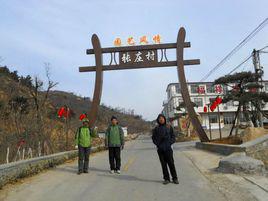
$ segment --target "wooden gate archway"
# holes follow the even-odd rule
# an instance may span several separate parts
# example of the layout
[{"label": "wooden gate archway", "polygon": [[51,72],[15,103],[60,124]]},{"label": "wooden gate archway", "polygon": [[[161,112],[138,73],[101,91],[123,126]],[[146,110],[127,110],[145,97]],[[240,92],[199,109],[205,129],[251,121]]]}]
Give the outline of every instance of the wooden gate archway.
[{"label": "wooden gate archway", "polygon": [[[93,49],[87,49],[86,54],[95,54],[95,66],[91,66],[79,67],[79,72],[96,72],[94,94],[92,103],[89,114],[90,114],[90,126],[94,125],[96,120],[101,99],[103,80],[103,71],[115,70],[136,69],[149,68],[164,67],[177,66],[177,70],[178,74],[179,82],[181,86],[181,90],[182,96],[191,120],[194,127],[197,132],[200,139],[203,142],[209,141],[209,140],[198,118],[191,101],[187,85],[186,80],[184,69],[184,65],[197,65],[201,63],[199,59],[188,60],[184,60],[184,48],[190,48],[190,42],[185,42],[185,38],[186,34],[185,30],[182,26],[179,30],[176,43],[155,44],[151,45],[127,46],[117,47],[101,48],[100,42],[98,36],[94,33],[92,37],[92,41]],[[176,61],[168,61],[166,54],[166,49],[176,49]],[[111,57],[110,63],[107,65],[103,65],[103,54],[109,53]],[[161,59],[158,59],[158,50],[161,54]],[[119,53],[119,63],[116,59]]]}]

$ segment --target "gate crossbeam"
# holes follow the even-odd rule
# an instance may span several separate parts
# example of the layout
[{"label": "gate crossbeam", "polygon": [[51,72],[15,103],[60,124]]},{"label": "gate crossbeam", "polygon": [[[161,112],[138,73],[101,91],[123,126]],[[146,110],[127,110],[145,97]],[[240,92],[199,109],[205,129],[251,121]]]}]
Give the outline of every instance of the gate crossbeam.
[{"label": "gate crossbeam", "polygon": [[[147,64],[146,66],[143,64],[138,64],[135,66],[114,65],[103,65],[102,69],[104,70],[102,71],[119,70],[136,69],[147,68],[151,68],[168,67],[172,67],[177,66],[177,61],[168,61],[166,62],[159,62],[156,64]],[[96,66],[82,66],[84,67],[79,67],[79,72],[92,72],[96,71]],[[198,59],[194,59],[192,60],[184,60],[184,65],[196,65],[200,64],[200,60]]]}]

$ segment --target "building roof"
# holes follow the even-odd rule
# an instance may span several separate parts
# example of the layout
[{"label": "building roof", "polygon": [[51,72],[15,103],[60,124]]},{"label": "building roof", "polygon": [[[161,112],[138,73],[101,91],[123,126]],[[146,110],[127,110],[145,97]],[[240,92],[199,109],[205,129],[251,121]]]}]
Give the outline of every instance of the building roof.
[{"label": "building roof", "polygon": [[[201,84],[210,84],[208,83],[212,84],[214,82],[187,82],[187,84],[198,84],[196,83]],[[170,86],[180,84],[178,83],[170,83],[167,85],[166,92],[169,87]]]},{"label": "building roof", "polygon": [[[187,82],[188,86],[190,84],[211,84],[214,82]],[[167,85],[166,92],[168,90],[169,86],[175,85],[179,84],[179,82],[177,83],[170,83]],[[263,82],[267,82],[268,84],[268,80],[263,80]]]}]

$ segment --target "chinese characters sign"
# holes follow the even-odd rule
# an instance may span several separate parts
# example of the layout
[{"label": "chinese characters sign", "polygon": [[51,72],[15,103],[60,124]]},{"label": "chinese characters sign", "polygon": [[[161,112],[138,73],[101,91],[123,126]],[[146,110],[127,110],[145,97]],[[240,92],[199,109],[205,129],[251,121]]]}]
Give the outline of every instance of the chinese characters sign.
[{"label": "chinese characters sign", "polygon": [[215,85],[215,92],[220,94],[221,92],[222,94],[223,90],[221,85]]},{"label": "chinese characters sign", "polygon": [[205,86],[203,85],[199,85],[198,89],[197,90],[199,94],[205,94]]},{"label": "chinese characters sign", "polygon": [[[152,42],[155,44],[160,44],[161,42],[161,36],[159,34],[152,36]],[[139,40],[140,41],[139,44],[144,45],[145,45],[149,44],[149,40],[146,35],[142,36],[141,36]],[[127,45],[132,46],[136,45],[136,43],[134,37],[131,36],[127,38],[126,43]],[[115,38],[114,42],[114,46],[118,47],[124,45],[122,42],[121,38]]]},{"label": "chinese characters sign", "polygon": [[139,51],[121,52],[119,53],[120,65],[141,65],[143,64],[148,65],[152,65],[158,63],[157,50],[142,50],[144,51]]}]

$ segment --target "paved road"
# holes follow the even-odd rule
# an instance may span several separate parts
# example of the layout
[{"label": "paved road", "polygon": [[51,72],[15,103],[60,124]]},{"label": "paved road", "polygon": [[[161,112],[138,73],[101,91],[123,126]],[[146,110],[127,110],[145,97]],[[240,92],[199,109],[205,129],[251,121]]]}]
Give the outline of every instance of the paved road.
[{"label": "paved road", "polygon": [[22,184],[17,184],[1,191],[0,200],[12,201],[76,201],[86,201],[90,200],[97,201],[152,201],[150,200],[159,201],[210,201],[214,200],[221,201],[225,200],[224,196],[207,180],[181,151],[191,145],[191,143],[183,143],[174,145],[174,156],[180,181],[180,185],[170,184],[164,186],[162,183],[162,177],[159,160],[154,146],[148,136],[141,136],[139,139],[129,142],[122,154],[122,175],[111,175],[108,171],[108,156],[107,152],[98,153],[92,156],[90,160],[90,174],[76,175],[77,161],[65,164],[25,180]]}]

